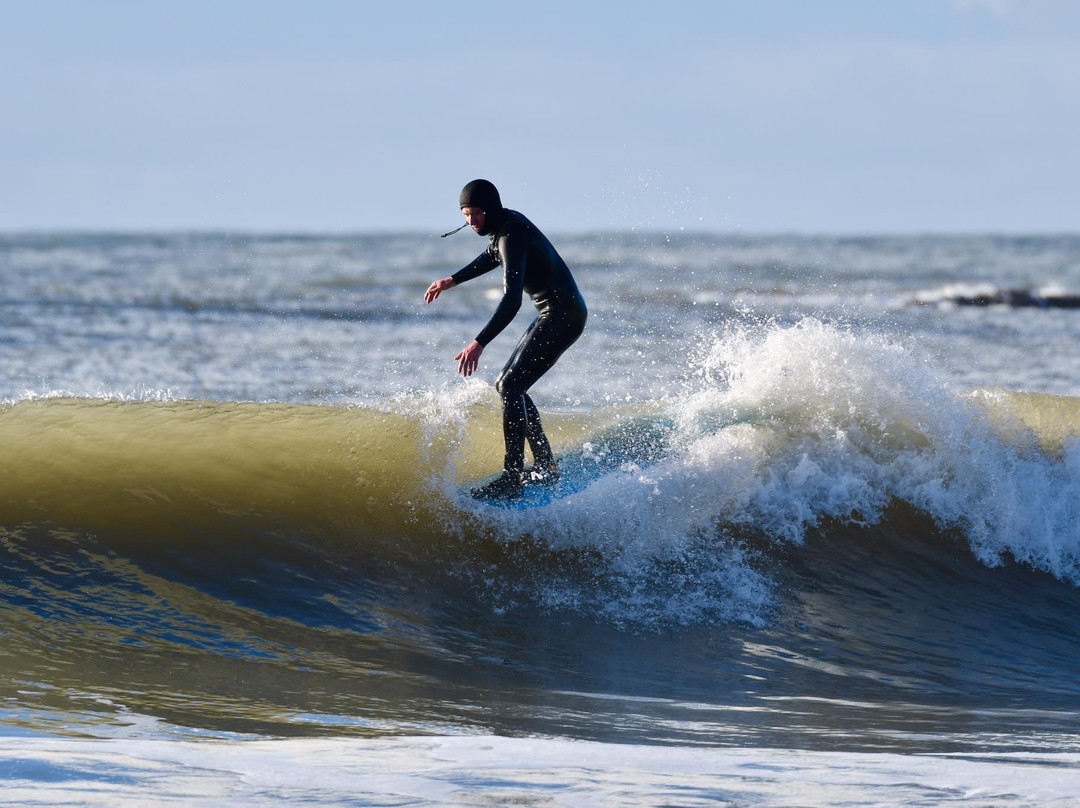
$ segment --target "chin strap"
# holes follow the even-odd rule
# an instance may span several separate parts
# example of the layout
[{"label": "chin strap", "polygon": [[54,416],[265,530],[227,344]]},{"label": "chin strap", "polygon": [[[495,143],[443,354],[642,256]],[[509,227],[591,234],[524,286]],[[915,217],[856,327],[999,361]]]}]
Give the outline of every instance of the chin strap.
[{"label": "chin strap", "polygon": [[441,235],[440,237],[444,238],[448,236],[452,235],[458,232],[465,227],[469,225],[467,221],[466,223],[455,229]]}]

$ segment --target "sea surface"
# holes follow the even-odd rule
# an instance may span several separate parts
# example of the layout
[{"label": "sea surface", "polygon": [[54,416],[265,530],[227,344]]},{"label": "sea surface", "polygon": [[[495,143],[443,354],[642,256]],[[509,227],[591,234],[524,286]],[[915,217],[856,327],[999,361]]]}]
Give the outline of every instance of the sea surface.
[{"label": "sea surface", "polygon": [[593,484],[542,507],[519,511],[477,503],[462,492],[501,464],[500,408],[491,384],[533,313],[526,299],[516,321],[487,348],[473,379],[456,377],[453,356],[481,330],[501,294],[498,270],[422,303],[427,284],[470,262],[486,242],[463,234],[0,233],[0,805],[431,805],[1074,806],[1080,791],[1080,235],[767,236],[633,232],[550,235],[574,271],[591,311],[585,335],[532,390],[558,456],[593,469]]}]

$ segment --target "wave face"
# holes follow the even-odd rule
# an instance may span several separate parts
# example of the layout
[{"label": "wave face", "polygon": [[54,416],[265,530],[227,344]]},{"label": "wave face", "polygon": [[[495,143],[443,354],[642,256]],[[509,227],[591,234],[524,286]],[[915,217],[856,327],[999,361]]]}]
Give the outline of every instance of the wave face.
[{"label": "wave face", "polygon": [[1075,620],[1080,594],[1080,400],[985,388],[956,394],[898,343],[807,319],[788,325],[733,328],[701,341],[689,380],[678,395],[593,410],[544,414],[558,453],[584,450],[607,470],[593,486],[541,509],[509,512],[476,504],[460,492],[497,466],[501,439],[495,394],[479,381],[445,391],[404,396],[379,407],[63,398],[23,399],[0,410],[0,440],[6,459],[0,510],[0,691],[9,705],[6,721],[57,730],[138,721],[140,715],[198,731],[367,734],[470,729],[654,742],[947,749],[1010,726],[1009,748],[1050,743],[1073,732],[1080,687]]}]

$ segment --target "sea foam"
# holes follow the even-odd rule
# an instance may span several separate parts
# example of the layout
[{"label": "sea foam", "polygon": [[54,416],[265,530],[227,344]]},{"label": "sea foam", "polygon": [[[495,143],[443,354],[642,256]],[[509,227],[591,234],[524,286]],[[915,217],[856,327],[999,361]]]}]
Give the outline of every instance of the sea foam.
[{"label": "sea foam", "polygon": [[[584,552],[601,566],[585,588],[564,578],[545,580],[541,597],[552,603],[604,612],[637,622],[695,622],[705,619],[761,621],[772,603],[771,580],[742,540],[747,534],[779,544],[801,544],[813,533],[827,536],[830,523],[872,527],[888,518],[891,507],[902,502],[929,516],[943,532],[955,532],[983,564],[994,567],[1012,559],[1080,585],[1080,480],[1077,441],[1066,441],[1062,452],[1046,452],[1031,429],[999,408],[992,414],[979,396],[948,388],[930,363],[918,358],[897,340],[808,318],[791,325],[738,326],[704,341],[688,376],[697,380],[684,394],[645,406],[674,424],[666,449],[656,463],[625,463],[583,491],[539,509],[482,513],[508,543],[527,537],[555,550]],[[607,597],[597,599],[594,585],[604,579]],[[588,444],[605,449],[603,431]],[[617,419],[633,420],[634,411],[616,414]]]}]

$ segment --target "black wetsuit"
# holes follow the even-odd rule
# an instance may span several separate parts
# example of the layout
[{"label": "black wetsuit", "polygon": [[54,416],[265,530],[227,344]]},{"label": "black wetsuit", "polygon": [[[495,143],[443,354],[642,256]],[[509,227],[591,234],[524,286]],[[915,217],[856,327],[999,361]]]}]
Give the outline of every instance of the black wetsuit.
[{"label": "black wetsuit", "polygon": [[524,468],[524,445],[527,438],[536,464],[542,465],[554,462],[550,445],[543,431],[538,412],[527,392],[583,332],[587,316],[586,306],[569,269],[548,239],[523,214],[503,208],[489,213],[485,229],[490,233],[491,242],[487,250],[451,277],[457,285],[503,265],[503,296],[489,322],[475,339],[484,348],[509,324],[520,309],[523,293],[528,293],[540,313],[523,335],[497,379],[496,388],[502,400],[505,449],[504,469],[518,473]]}]

